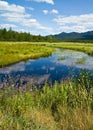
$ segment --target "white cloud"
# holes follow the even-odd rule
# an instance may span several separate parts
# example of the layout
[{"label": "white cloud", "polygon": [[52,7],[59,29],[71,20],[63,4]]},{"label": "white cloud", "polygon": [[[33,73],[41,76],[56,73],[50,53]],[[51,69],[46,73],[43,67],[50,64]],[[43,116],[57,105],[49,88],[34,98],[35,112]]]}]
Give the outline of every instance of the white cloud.
[{"label": "white cloud", "polygon": [[49,11],[47,10],[43,10],[43,12],[45,15],[49,13]]},{"label": "white cloud", "polygon": [[26,7],[26,9],[33,11],[34,11],[34,8],[30,7]]},{"label": "white cloud", "polygon": [[[48,32],[53,29],[49,28],[51,27],[46,27],[42,25],[34,18],[32,18],[32,16],[30,14],[26,13],[26,11],[24,7],[17,5],[13,4],[9,4],[9,3],[4,1],[0,1],[0,11],[1,11],[0,15],[0,19],[5,20],[3,21],[7,22],[6,27],[9,27],[7,26],[16,24],[15,26],[9,26],[11,27],[15,27],[17,25],[19,25],[19,29],[21,25],[22,26],[23,26],[24,29],[26,27],[30,29],[28,30],[32,30],[32,29],[38,32],[39,31],[43,30],[46,34]],[[2,23],[0,24],[1,26],[2,24]]]},{"label": "white cloud", "polygon": [[58,14],[59,13],[58,10],[54,9],[52,9],[50,13],[53,14]]},{"label": "white cloud", "polygon": [[45,15],[48,14],[58,14],[59,13],[58,10],[54,9],[50,10],[51,11],[47,10],[43,10],[43,12]]},{"label": "white cloud", "polygon": [[13,4],[11,5],[7,4],[9,3],[5,1],[0,1],[0,10],[3,11],[1,10],[6,11],[15,12],[20,13],[24,13],[25,12],[25,8],[21,6]]},{"label": "white cloud", "polygon": [[[9,19],[12,19],[12,20],[9,21],[12,21],[15,22],[14,20],[15,20],[16,17],[16,21],[19,21],[19,19],[23,19],[23,18],[30,18],[31,15],[28,14],[20,14],[20,13],[15,13],[15,12],[9,13],[8,11],[7,13],[3,13],[0,16],[4,17],[4,18],[7,18],[9,20]],[[14,19],[14,20],[13,19]]]},{"label": "white cloud", "polygon": [[0,28],[8,28],[12,27],[13,28],[17,28],[17,26],[13,24],[0,24]]},{"label": "white cloud", "polygon": [[52,21],[54,21],[58,24],[59,28],[60,31],[73,32],[71,31],[83,32],[91,30],[93,30],[93,14],[82,14],[84,15],[72,16],[59,16]]},{"label": "white cloud", "polygon": [[43,2],[54,5],[54,1],[52,0],[28,0],[31,1],[40,2],[38,3]]}]

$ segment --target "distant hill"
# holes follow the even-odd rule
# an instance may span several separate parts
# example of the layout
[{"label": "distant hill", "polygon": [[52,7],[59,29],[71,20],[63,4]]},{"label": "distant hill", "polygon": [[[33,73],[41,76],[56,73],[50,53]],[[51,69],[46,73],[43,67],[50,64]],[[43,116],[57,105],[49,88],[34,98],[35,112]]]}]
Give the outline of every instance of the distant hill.
[{"label": "distant hill", "polygon": [[89,32],[79,33],[75,32],[67,33],[63,32],[59,34],[54,35],[50,35],[53,37],[57,39],[58,40],[65,40],[63,41],[67,40],[65,41],[71,41],[71,40],[75,41],[80,40],[93,40],[93,31],[87,31]]}]

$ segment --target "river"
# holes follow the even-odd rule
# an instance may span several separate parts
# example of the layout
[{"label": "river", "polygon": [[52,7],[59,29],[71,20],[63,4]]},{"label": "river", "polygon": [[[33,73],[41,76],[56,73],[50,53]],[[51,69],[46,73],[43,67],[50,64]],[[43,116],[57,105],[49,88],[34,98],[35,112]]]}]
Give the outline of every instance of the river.
[{"label": "river", "polygon": [[22,62],[22,61],[18,63],[4,68],[0,68],[0,87],[2,87],[2,84],[10,85],[11,84],[16,86],[21,85],[25,86],[24,85],[28,84],[29,86],[33,84],[38,85],[42,85],[46,82],[50,83],[54,83],[55,81],[60,82],[64,79],[68,79],[70,76],[70,78],[76,76],[81,71],[79,70],[85,69],[90,72],[93,73],[93,57],[89,56],[86,54],[82,52],[65,49],[56,49],[56,52],[54,53],[50,56],[45,58],[41,58],[34,60],[29,59],[28,61]]}]

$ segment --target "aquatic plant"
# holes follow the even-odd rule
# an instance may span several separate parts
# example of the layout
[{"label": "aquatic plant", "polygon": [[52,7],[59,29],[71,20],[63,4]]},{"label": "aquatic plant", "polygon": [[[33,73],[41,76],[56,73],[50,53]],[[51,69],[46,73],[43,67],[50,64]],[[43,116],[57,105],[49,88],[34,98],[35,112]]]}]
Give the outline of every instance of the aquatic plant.
[{"label": "aquatic plant", "polygon": [[58,61],[63,60],[65,60],[65,57],[60,57],[59,56]]},{"label": "aquatic plant", "polygon": [[76,62],[76,64],[84,64],[86,62],[86,58],[82,57],[84,58],[78,58]]}]

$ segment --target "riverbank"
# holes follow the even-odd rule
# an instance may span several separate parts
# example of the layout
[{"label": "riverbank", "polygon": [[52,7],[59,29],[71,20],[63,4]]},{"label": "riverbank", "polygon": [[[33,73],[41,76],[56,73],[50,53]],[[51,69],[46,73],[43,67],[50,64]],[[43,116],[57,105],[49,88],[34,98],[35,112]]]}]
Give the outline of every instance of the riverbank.
[{"label": "riverbank", "polygon": [[[16,88],[16,89],[12,87],[1,90],[0,91],[0,130],[7,130],[5,129],[14,130],[31,130],[40,130],[38,129],[45,130],[92,130],[93,128],[93,92],[92,83],[86,77],[88,73],[85,73],[87,74],[77,80],[77,84],[76,82],[66,81],[62,81],[62,83],[61,84],[55,83],[54,86],[49,86],[46,84],[43,88],[43,89],[39,91],[36,87],[37,86],[31,86],[24,88]],[[85,83],[85,78],[86,78],[86,82]]]},{"label": "riverbank", "polygon": [[67,42],[64,42],[60,43],[48,43],[47,45],[51,47],[60,48],[69,49],[79,51],[85,52],[87,54],[91,56],[93,56],[93,43],[89,44],[91,43],[79,43]]},{"label": "riverbank", "polygon": [[0,61],[0,66],[3,67],[7,65],[13,64],[18,62],[20,61],[24,61],[30,59],[36,59],[42,57],[46,57],[52,54],[52,53],[54,49],[50,47],[44,46],[41,44],[24,43],[8,42],[9,43],[5,42],[1,42],[0,45],[0,58],[1,56]]},{"label": "riverbank", "polygon": [[46,42],[48,43],[38,42],[39,43],[33,42],[35,43],[31,42],[32,43],[28,42],[0,42],[0,66],[2,67],[12,64],[16,63],[20,61],[24,61],[30,59],[36,59],[42,57],[46,57],[50,55],[51,55],[54,50],[54,48],[61,48],[75,50],[84,52],[88,54],[89,55],[93,56],[93,44],[91,43],[92,44],[82,43],[74,43],[70,42],[72,43],[67,42],[66,44],[66,42],[60,43],[50,43]]}]

